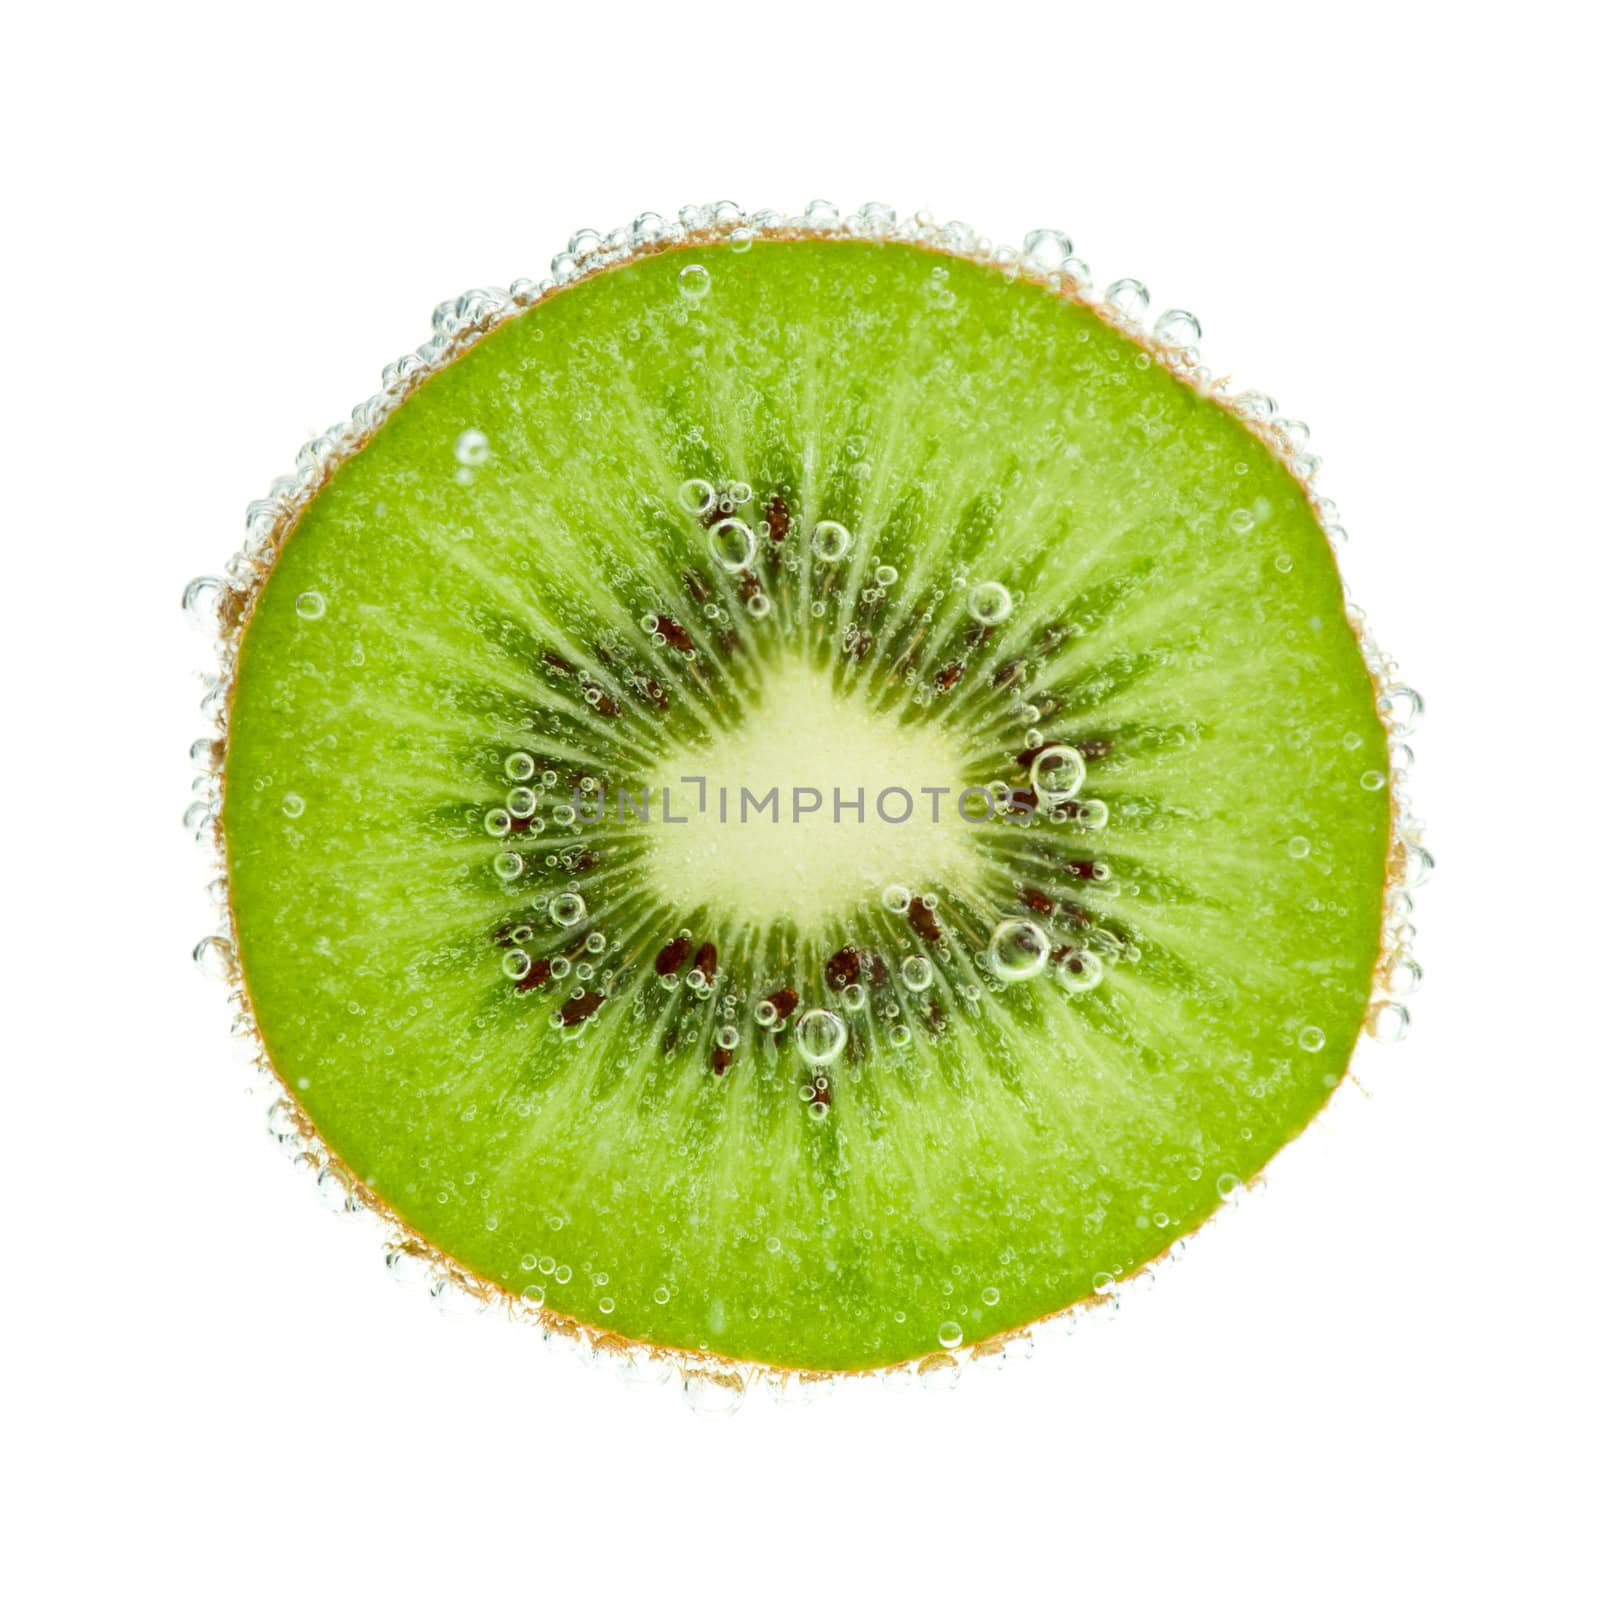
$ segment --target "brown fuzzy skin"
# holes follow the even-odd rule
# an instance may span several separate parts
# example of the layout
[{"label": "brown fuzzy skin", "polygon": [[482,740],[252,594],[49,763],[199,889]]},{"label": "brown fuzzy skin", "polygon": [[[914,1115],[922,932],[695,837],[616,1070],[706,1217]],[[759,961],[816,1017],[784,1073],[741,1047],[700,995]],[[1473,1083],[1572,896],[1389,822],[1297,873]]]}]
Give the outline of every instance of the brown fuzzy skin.
[{"label": "brown fuzzy skin", "polygon": [[[261,1067],[276,1081],[299,1142],[319,1168],[335,1173],[357,1204],[384,1223],[398,1251],[414,1256],[462,1292],[536,1321],[543,1331],[579,1341],[597,1352],[633,1360],[672,1361],[687,1375],[742,1388],[750,1379],[768,1375],[810,1381],[942,1369],[956,1359],[941,1349],[888,1366],[817,1370],[727,1357],[633,1339],[542,1308],[534,1311],[502,1285],[483,1278],[418,1233],[326,1145],[269,1052],[256,1022],[230,894],[224,909],[224,933],[235,949],[239,975],[232,989],[238,1032],[253,1041]],[[307,506],[343,462],[360,453],[380,423],[352,425],[346,436],[320,458],[316,473],[292,499],[270,533],[268,556],[243,588],[226,588],[218,609],[219,657],[230,715],[237,652],[281,548],[293,534]],[[1174,377],[1224,409],[1286,466],[1291,458],[1266,423],[1242,413],[1230,397],[1211,394],[1187,367],[1172,367]],[[991,1357],[1036,1328],[1107,1300],[1108,1294],[1090,1294],[1034,1321],[1017,1325],[968,1348],[969,1357]],[[1064,281],[1058,288],[1024,275],[1018,281],[1077,303],[1155,359],[1162,359],[1162,347],[1141,331],[1126,328],[1099,305],[1075,293]],[[739,223],[731,222],[635,250],[625,261],[604,266],[598,272],[621,270],[632,259],[719,242]],[[1384,895],[1402,885],[1406,859],[1391,761],[1389,769],[1390,843]],[[458,335],[437,362],[410,380],[401,400],[476,344],[483,333],[472,329]],[[212,839],[226,876],[227,720],[219,737],[222,802],[212,828]],[[1369,1020],[1384,993],[1383,977],[1401,953],[1385,928],[1369,985]],[[1141,1268],[1152,1271],[1217,1215],[1223,1202]],[[764,233],[766,239],[813,239],[840,235],[796,225]],[[933,256],[976,257],[926,241],[895,240]],[[1374,706],[1390,686],[1368,666]],[[1346,624],[1359,647],[1367,639],[1363,624],[1347,615]],[[999,668],[1010,683],[1025,673],[1025,662]],[[869,633],[850,653],[860,662],[872,649]],[[587,281],[581,277],[534,302],[536,306]],[[1299,484],[1314,516],[1323,520],[1307,485]],[[1319,1110],[1284,1142],[1285,1149],[1321,1114]],[[1347,1059],[1338,1088],[1353,1080]],[[1245,1180],[1242,1187],[1255,1187],[1266,1169]]]}]

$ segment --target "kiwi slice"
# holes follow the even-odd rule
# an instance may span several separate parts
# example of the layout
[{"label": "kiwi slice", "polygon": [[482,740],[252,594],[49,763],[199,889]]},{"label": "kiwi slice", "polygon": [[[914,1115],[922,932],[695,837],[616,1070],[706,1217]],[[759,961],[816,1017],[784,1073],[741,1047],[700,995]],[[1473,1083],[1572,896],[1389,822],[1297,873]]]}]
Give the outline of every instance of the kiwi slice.
[{"label": "kiwi slice", "polygon": [[588,1337],[762,1367],[835,1373],[945,1357],[1095,1298],[1172,1247],[1314,1116],[1342,1077],[1363,1025],[1395,1031],[1404,1014],[1383,996],[1401,953],[1384,919],[1413,850],[1397,825],[1389,726],[1413,708],[1348,611],[1302,435],[1258,396],[1231,396],[1197,363],[1194,319],[1171,312],[1146,335],[1137,283],[1093,299],[1064,239],[1039,233],[1021,255],[876,210],[787,220],[711,211],[576,240],[550,281],[442,307],[433,340],[263,505],[229,577],[190,596],[217,611],[226,668],[213,694],[228,933],[210,942],[290,1099],[281,1113],[441,1271]]}]

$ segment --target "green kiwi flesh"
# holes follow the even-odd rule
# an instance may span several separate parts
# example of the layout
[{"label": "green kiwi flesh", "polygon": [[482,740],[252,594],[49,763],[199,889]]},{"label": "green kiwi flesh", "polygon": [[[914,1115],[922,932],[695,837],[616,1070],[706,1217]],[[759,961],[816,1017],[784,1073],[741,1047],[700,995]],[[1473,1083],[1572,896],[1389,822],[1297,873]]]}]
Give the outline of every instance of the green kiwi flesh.
[{"label": "green kiwi flesh", "polygon": [[[222,829],[241,979],[266,1052],[310,1126],[373,1198],[436,1252],[549,1314],[655,1346],[808,1371],[870,1369],[989,1339],[1098,1294],[1189,1232],[1315,1115],[1343,1074],[1370,1003],[1390,842],[1387,739],[1329,546],[1300,480],[1242,418],[1173,371],[1112,317],[1034,280],[902,242],[780,236],[669,248],[593,274],[500,324],[422,382],[313,495],[243,621],[226,743]],[[618,813],[618,790],[649,797],[650,818]],[[821,791],[821,811],[791,816],[799,787]]]}]

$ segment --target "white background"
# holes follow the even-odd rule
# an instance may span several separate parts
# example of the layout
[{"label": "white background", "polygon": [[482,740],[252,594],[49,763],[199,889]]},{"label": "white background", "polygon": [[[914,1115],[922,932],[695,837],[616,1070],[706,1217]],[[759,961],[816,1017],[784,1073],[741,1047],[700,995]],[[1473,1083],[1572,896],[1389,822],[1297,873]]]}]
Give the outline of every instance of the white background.
[{"label": "white background", "polygon": [[[0,1582],[11,1594],[698,1593],[1594,1594],[1595,1436],[1593,866],[1595,532],[1592,41],[1577,37],[1573,8],[1522,4],[1499,15],[1325,6],[1140,8],[1136,27],[1108,6],[738,6],[690,0],[655,8],[338,7],[32,7],[5,37],[5,665],[4,1323]],[[695,1418],[669,1388],[635,1393],[504,1323],[442,1319],[424,1293],[392,1288],[369,1236],[331,1215],[265,1137],[216,992],[187,960],[208,922],[199,857],[181,830],[204,652],[177,608],[182,585],[235,548],[245,503],[424,334],[436,300],[543,268],[573,229],[722,197],[794,210],[814,196],[933,209],[1014,242],[1035,225],[1067,229],[1102,283],[1131,272],[1204,321],[1206,357],[1307,417],[1352,538],[1347,569],[1382,638],[1428,698],[1414,789],[1441,867],[1418,901],[1424,983],[1408,1042],[1360,1063],[1364,1084],[1145,1295],[1024,1362],[934,1395],[860,1382],[798,1411],[756,1396],[728,1423]]]}]

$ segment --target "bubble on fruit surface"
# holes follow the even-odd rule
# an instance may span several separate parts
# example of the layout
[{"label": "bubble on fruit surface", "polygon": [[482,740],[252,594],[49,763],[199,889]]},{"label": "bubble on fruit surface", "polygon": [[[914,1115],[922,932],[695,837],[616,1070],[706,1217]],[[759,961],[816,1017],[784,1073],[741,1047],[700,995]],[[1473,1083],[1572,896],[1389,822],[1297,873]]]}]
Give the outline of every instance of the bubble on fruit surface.
[{"label": "bubble on fruit surface", "polygon": [[492,837],[504,837],[510,833],[513,820],[509,811],[502,807],[495,807],[486,811],[483,819],[485,831]]},{"label": "bubble on fruit surface", "polygon": [[705,266],[699,263],[691,263],[684,266],[679,273],[678,282],[680,294],[691,300],[701,300],[709,293],[711,286],[711,274]]},{"label": "bubble on fruit surface", "polygon": [[460,465],[470,467],[479,465],[486,461],[490,453],[489,440],[483,432],[475,428],[467,428],[456,438],[454,449],[455,458]]},{"label": "bubble on fruit surface", "polygon": [[796,1045],[803,1059],[815,1067],[827,1065],[837,1059],[844,1049],[848,1036],[847,1026],[837,1014],[824,1008],[815,1008],[804,1013],[796,1027]]},{"label": "bubble on fruit surface", "polygon": [[925,991],[932,983],[933,969],[931,961],[926,956],[916,955],[905,958],[901,965],[901,977],[906,987],[913,992]]},{"label": "bubble on fruit surface", "polygon": [[991,580],[976,584],[967,594],[967,609],[973,620],[985,627],[994,627],[1001,623],[1010,615],[1013,608],[1013,598],[1011,592],[1001,583]]},{"label": "bubble on fruit surface", "polygon": [[691,1369],[683,1374],[682,1391],[685,1402],[695,1415],[712,1419],[730,1417],[742,1406],[745,1396],[745,1382],[739,1374],[734,1371]]},{"label": "bubble on fruit surface", "polygon": [[521,855],[513,851],[507,851],[496,856],[494,862],[494,871],[501,880],[508,883],[513,882],[521,876],[524,870],[524,862]]},{"label": "bubble on fruit surface", "polygon": [[1299,860],[1305,859],[1310,853],[1310,842],[1303,836],[1297,835],[1288,840],[1287,851],[1292,858]]},{"label": "bubble on fruit surface", "polygon": [[910,890],[903,885],[891,884],[882,891],[881,900],[884,909],[895,915],[905,915],[909,910],[912,898]]},{"label": "bubble on fruit surface", "polygon": [[835,521],[822,520],[816,524],[813,533],[813,549],[818,560],[828,563],[835,563],[843,559],[850,547],[852,536],[849,529]]},{"label": "bubble on fruit surface", "polygon": [[214,935],[201,939],[192,950],[192,958],[197,968],[204,976],[225,981],[233,977],[237,969],[237,957],[232,941],[222,936]]},{"label": "bubble on fruit surface", "polygon": [[[683,509],[694,515],[702,515],[709,511],[716,502],[716,490],[709,481],[699,478],[691,478],[680,485],[677,496]],[[657,623],[653,615],[644,624],[646,631],[653,631]]]},{"label": "bubble on fruit surface", "polygon": [[770,599],[763,593],[758,592],[751,595],[746,604],[746,610],[753,617],[759,620],[769,615],[772,608]]},{"label": "bubble on fruit surface", "polygon": [[1061,271],[1073,255],[1072,240],[1062,232],[1054,229],[1037,229],[1029,232],[1023,240],[1024,260],[1031,270],[1047,274]]},{"label": "bubble on fruit surface", "polygon": [[710,550],[715,561],[727,572],[740,572],[748,567],[755,553],[756,543],[754,532],[741,518],[729,516],[718,521],[707,531]]},{"label": "bubble on fruit surface", "polygon": [[1057,968],[1058,978],[1061,987],[1072,993],[1088,993],[1098,986],[1104,978],[1104,963],[1099,955],[1089,950],[1072,950],[1060,961]]},{"label": "bubble on fruit surface", "polygon": [[292,820],[300,817],[304,814],[306,807],[306,802],[299,794],[291,791],[284,794],[281,806],[284,815]]},{"label": "bubble on fruit surface", "polygon": [[1241,1191],[1241,1181],[1238,1176],[1230,1172],[1224,1172],[1217,1177],[1215,1188],[1219,1199],[1227,1201],[1236,1197]]},{"label": "bubble on fruit surface", "polygon": [[953,1320],[947,1320],[939,1325],[936,1336],[941,1346],[946,1349],[954,1349],[962,1343],[963,1331],[959,1323]]},{"label": "bubble on fruit surface", "polygon": [[992,933],[988,948],[991,968],[1002,981],[1012,983],[1030,979],[1042,971],[1049,957],[1049,940],[1043,929],[1031,920],[1014,918],[1001,921]]},{"label": "bubble on fruit surface", "polygon": [[1403,737],[1413,732],[1421,719],[1425,708],[1423,699],[1419,692],[1405,685],[1391,685],[1379,697],[1377,704],[1388,723],[1392,734]]},{"label": "bubble on fruit surface", "polygon": [[1124,318],[1139,319],[1148,311],[1150,300],[1149,291],[1141,281],[1133,278],[1122,278],[1112,283],[1105,292],[1106,301],[1113,311]]},{"label": "bubble on fruit surface", "polygon": [[1314,1025],[1308,1025],[1300,1029],[1297,1038],[1299,1049],[1308,1053],[1320,1052],[1327,1041],[1323,1029]]},{"label": "bubble on fruit surface", "polygon": [[1086,764],[1080,752],[1071,745],[1053,744],[1042,747],[1030,765],[1032,787],[1041,804],[1054,807],[1072,799],[1082,786],[1086,773]]},{"label": "bubble on fruit surface", "polygon": [[527,975],[532,966],[532,958],[523,950],[512,950],[505,953],[501,964],[504,975],[512,981],[519,981]]},{"label": "bubble on fruit surface", "polygon": [[1423,975],[1420,965],[1411,957],[1401,957],[1392,964],[1387,974],[1385,985],[1390,994],[1401,995],[1413,993],[1420,987]]},{"label": "bubble on fruit surface", "polygon": [[1393,1000],[1387,1000],[1372,1009],[1366,1023],[1366,1030],[1372,1038],[1382,1043],[1398,1043],[1409,1030],[1410,1020],[1409,1012],[1405,1006]]},{"label": "bubble on fruit surface", "polygon": [[203,631],[214,632],[220,625],[222,597],[227,587],[221,578],[204,576],[192,580],[185,589],[182,602],[185,613],[194,624]]},{"label": "bubble on fruit surface", "polygon": [[1375,792],[1385,787],[1387,780],[1385,774],[1378,770],[1372,769],[1363,773],[1359,781],[1362,788],[1370,792]]},{"label": "bubble on fruit surface", "polygon": [[301,619],[310,621],[322,618],[326,611],[326,599],[319,591],[313,589],[300,593],[295,602],[295,612]]},{"label": "bubble on fruit surface", "polygon": [[1199,342],[1202,330],[1198,318],[1188,311],[1174,308],[1163,313],[1155,322],[1152,331],[1158,341],[1172,348],[1182,350],[1193,349]]}]

